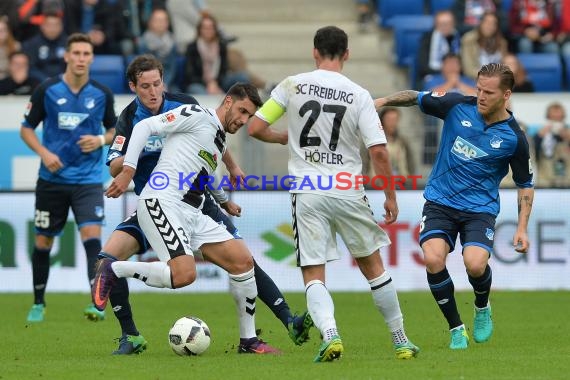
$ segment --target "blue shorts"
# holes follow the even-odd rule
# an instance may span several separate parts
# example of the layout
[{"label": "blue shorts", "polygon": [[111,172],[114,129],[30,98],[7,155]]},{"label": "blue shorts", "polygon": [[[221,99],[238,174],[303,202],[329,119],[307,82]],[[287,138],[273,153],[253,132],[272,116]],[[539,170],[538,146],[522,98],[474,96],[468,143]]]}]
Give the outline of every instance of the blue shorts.
[{"label": "blue shorts", "polygon": [[478,246],[485,249],[492,255],[493,249],[496,217],[487,213],[479,213],[465,212],[429,201],[424,204],[419,240],[421,246],[426,241],[432,238],[442,238],[450,245],[450,252],[454,250],[458,233],[463,247],[470,246]]},{"label": "blue shorts", "polygon": [[[231,220],[220,208],[207,192],[206,192],[202,212],[202,213],[208,216],[218,223],[224,225],[227,231],[237,239],[241,239],[239,232]],[[143,254],[151,247],[143,232],[141,227],[140,227],[136,211],[127,218],[127,219],[118,225],[115,229],[116,230],[122,231],[130,235],[137,240],[140,248],[136,254]]]},{"label": "blue shorts", "polygon": [[41,178],[37,180],[35,195],[35,230],[37,235],[56,236],[60,234],[64,227],[68,217],[70,207],[73,212],[75,221],[79,229],[88,225],[102,225],[104,218],[104,209],[103,188],[102,184],[62,184],[46,181]]}]

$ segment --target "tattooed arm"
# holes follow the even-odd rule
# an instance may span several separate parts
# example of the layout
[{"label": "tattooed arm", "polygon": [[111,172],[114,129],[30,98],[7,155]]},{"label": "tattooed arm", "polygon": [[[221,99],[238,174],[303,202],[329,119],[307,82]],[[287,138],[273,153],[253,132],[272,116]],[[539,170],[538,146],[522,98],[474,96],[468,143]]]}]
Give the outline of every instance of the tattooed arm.
[{"label": "tattooed arm", "polygon": [[374,104],[377,111],[384,106],[411,106],[419,104],[417,101],[418,91],[409,90],[405,90],[393,94],[383,98],[378,98],[374,100]]},{"label": "tattooed arm", "polygon": [[518,223],[516,232],[513,239],[513,244],[517,252],[524,253],[528,253],[529,241],[527,233],[528,224],[532,208],[534,193],[534,188],[519,188],[517,193],[518,213]]}]

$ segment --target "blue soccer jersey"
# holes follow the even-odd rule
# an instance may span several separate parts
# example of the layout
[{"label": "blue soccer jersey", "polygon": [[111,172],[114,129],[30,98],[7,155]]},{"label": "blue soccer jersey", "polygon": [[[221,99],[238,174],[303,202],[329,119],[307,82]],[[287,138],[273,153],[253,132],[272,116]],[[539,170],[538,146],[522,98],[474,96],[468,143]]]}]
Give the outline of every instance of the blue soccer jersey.
[{"label": "blue soccer jersey", "polygon": [[443,128],[438,153],[424,192],[424,198],[433,202],[468,212],[484,212],[497,216],[500,210],[499,193],[499,185],[511,166],[514,183],[520,188],[533,188],[533,177],[528,144],[525,135],[512,115],[508,119],[487,125],[477,109],[477,98],[469,96],[465,96],[455,93],[419,92],[418,103],[423,112],[444,120]]},{"label": "blue soccer jersey", "polygon": [[82,135],[102,135],[102,126],[106,129],[113,128],[117,120],[114,110],[114,98],[112,92],[106,87],[92,80],[87,83],[77,94],[73,93],[60,76],[49,79],[44,82],[33,92],[22,125],[34,129],[43,121],[42,145],[58,156],[64,166],[55,173],[50,172],[42,163],[39,170],[39,178],[51,182],[65,184],[94,184],[102,182],[102,161],[103,149],[98,149],[88,153],[82,153],[80,147],[77,143]]},{"label": "blue soccer jersey", "polygon": [[[126,152],[133,128],[137,122],[155,115],[148,108],[143,105],[137,97],[126,107],[120,115],[116,126],[115,137],[107,156],[107,166],[114,159],[123,156]],[[137,195],[142,191],[158,161],[162,148],[163,143],[161,136],[150,136],[143,151],[139,157],[136,171],[133,180],[135,186],[134,190]],[[176,94],[164,93],[163,102],[158,113],[163,113],[176,108],[183,104],[198,104],[197,100],[191,96],[183,94]]]}]

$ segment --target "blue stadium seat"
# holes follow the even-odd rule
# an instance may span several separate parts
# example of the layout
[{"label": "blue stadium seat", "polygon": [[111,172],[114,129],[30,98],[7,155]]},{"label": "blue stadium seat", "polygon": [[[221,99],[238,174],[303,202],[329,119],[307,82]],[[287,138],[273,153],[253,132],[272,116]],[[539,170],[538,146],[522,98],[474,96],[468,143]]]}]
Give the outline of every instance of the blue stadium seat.
[{"label": "blue stadium seat", "polygon": [[389,21],[393,17],[401,15],[420,15],[424,14],[425,7],[424,0],[377,0],[376,2],[379,15],[380,25],[385,28],[389,28],[391,24]]},{"label": "blue stadium seat", "polygon": [[96,55],[93,63],[90,68],[90,75],[91,79],[95,80],[109,87],[114,94],[123,94],[127,93],[127,90],[125,74],[125,65],[124,58],[120,55]]},{"label": "blue stadium seat", "polygon": [[501,3],[501,8],[508,14],[511,8],[512,2],[512,0],[502,0]]},{"label": "blue stadium seat", "polygon": [[562,72],[562,65],[559,54],[543,53],[519,53],[517,56],[522,65],[525,69],[528,75],[529,79],[533,84],[536,92],[557,92],[562,90],[563,77]]},{"label": "blue stadium seat", "polygon": [[570,90],[570,55],[563,55],[562,58],[563,60],[565,80],[565,85],[567,90]]},{"label": "blue stadium seat", "polygon": [[397,65],[404,67],[411,64],[411,60],[415,60],[418,50],[420,41],[423,34],[429,31],[433,28],[433,16],[429,15],[409,15],[407,16],[396,16],[391,18],[389,25],[393,28],[394,34],[394,51]]},{"label": "blue stadium seat", "polygon": [[430,12],[433,16],[434,15],[439,11],[444,10],[449,10],[454,2],[454,0],[431,0],[429,1],[430,7]]}]

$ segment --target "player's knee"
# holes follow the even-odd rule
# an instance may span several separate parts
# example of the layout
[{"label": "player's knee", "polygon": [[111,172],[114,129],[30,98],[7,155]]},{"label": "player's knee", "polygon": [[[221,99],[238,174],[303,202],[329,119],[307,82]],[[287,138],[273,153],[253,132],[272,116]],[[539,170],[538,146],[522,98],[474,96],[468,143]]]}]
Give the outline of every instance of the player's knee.
[{"label": "player's knee", "polygon": [[35,241],[35,245],[38,249],[43,250],[48,250],[52,248],[54,240],[54,237],[47,236],[43,235],[36,235]]},{"label": "player's knee", "polygon": [[187,286],[193,283],[196,279],[196,273],[195,268],[194,270],[182,271],[177,272],[176,274],[174,273],[171,275],[173,276],[172,281],[174,288],[179,288]]},{"label": "player's knee", "polygon": [[424,260],[427,270],[432,273],[437,273],[441,271],[445,266],[445,256],[438,255],[434,254],[425,253],[424,256]]},{"label": "player's knee", "polygon": [[485,272],[485,271],[487,264],[486,262],[468,262],[470,263],[466,263],[466,270],[469,276],[476,278],[481,277]]},{"label": "player's knee", "polygon": [[248,253],[244,253],[237,256],[235,260],[230,264],[230,268],[227,269],[230,274],[239,274],[247,272],[252,269],[254,265],[253,262],[253,257]]}]

